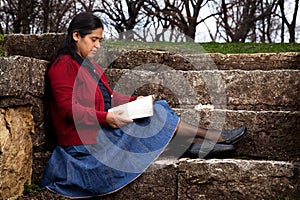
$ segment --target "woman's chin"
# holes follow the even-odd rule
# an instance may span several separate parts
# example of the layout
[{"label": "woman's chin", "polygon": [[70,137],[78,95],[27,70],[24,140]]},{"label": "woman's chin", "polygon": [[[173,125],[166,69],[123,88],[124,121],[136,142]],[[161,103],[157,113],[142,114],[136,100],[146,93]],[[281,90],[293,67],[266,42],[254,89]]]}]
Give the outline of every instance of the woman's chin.
[{"label": "woman's chin", "polygon": [[87,57],[91,59],[95,57],[96,53],[90,53]]}]

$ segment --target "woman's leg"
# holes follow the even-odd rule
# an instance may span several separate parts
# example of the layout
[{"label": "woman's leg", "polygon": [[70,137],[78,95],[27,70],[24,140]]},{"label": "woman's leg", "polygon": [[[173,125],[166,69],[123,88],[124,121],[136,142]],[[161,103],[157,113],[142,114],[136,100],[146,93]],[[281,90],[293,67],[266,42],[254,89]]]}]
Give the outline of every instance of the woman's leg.
[{"label": "woman's leg", "polygon": [[237,142],[245,135],[247,130],[246,127],[242,126],[236,129],[230,130],[221,130],[223,131],[212,129],[207,129],[199,127],[194,126],[187,123],[182,120],[180,120],[176,132],[177,135],[183,136],[191,138],[205,138],[217,143],[232,144],[236,143]]},{"label": "woman's leg", "polygon": [[195,138],[206,138],[212,141],[218,142],[222,142],[223,140],[221,136],[221,131],[219,131],[211,129],[207,129],[195,126],[187,123],[182,120],[180,120],[180,121],[177,128],[176,133],[178,135],[192,138],[195,142],[197,139]]}]

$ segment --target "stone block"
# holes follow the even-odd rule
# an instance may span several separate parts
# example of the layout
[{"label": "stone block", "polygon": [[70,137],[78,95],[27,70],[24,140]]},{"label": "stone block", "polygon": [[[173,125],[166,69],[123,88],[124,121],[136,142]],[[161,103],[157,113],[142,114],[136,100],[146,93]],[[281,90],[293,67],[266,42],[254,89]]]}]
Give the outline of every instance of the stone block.
[{"label": "stone block", "polygon": [[0,142],[1,152],[0,161],[1,165],[0,174],[0,189],[1,187],[0,199],[15,199],[23,193],[24,187],[25,182],[31,183],[32,167],[32,150],[31,133],[34,133],[34,128],[33,117],[31,114],[31,107],[16,107],[14,108],[0,109]]},{"label": "stone block", "polygon": [[245,109],[249,106],[248,110],[288,110],[295,111],[299,110],[300,106],[299,102],[300,98],[300,81],[298,77],[300,76],[300,70],[280,70],[262,71],[256,70],[258,71],[222,71],[221,74],[225,81],[226,87],[227,104],[233,108],[240,109]]},{"label": "stone block", "polygon": [[181,200],[192,199],[196,200],[211,199],[280,199],[296,199],[299,194],[298,190],[293,181],[295,176],[294,171],[295,169],[293,164],[291,163],[279,161],[264,161],[229,159],[222,160],[212,159],[210,160],[188,160],[180,162],[178,168],[178,199]]},{"label": "stone block", "polygon": [[32,58],[20,56],[12,56],[10,57],[0,57],[0,97],[1,95],[0,107],[13,105],[17,105],[20,103],[12,101],[14,99],[23,99],[20,101],[26,101],[26,98],[35,97],[42,97],[44,93],[44,78],[46,67],[46,62],[44,61]]},{"label": "stone block", "polygon": [[212,104],[216,107],[222,108],[246,110],[286,110],[297,111],[300,107],[300,82],[299,78],[300,74],[300,70],[275,70],[267,71],[257,70],[253,71],[231,70],[221,71],[217,70],[191,71],[164,70],[160,71],[150,71],[146,69],[134,69],[130,70],[112,69],[106,69],[107,73],[113,87],[118,91],[124,91],[128,94],[132,94],[145,95],[154,93],[161,98],[167,100],[172,107],[183,107],[187,105],[208,104]]},{"label": "stone block", "polygon": [[[298,52],[270,53],[242,54],[228,54],[210,53],[188,54],[179,53],[177,54],[164,51],[142,50],[134,50],[125,52],[115,60],[112,60],[110,67],[122,69],[131,69],[147,63],[166,65],[176,70],[197,70],[232,70],[236,69],[249,70],[267,70],[290,69],[299,69],[300,55]],[[113,49],[108,54],[114,54]]]},{"label": "stone block", "polygon": [[281,52],[279,53],[269,53],[237,54],[222,54],[218,53],[204,54],[185,54],[184,57],[195,66],[198,66],[199,69],[214,69],[209,65],[211,59],[215,65],[220,70],[231,70],[235,69],[248,70],[267,70],[290,69],[300,69],[300,54],[297,52]]},{"label": "stone block", "polygon": [[8,34],[4,36],[4,42],[5,52],[6,56],[18,55],[35,58],[45,60],[50,60],[55,50],[58,48],[65,36],[65,34],[63,33],[48,33],[46,34]]}]

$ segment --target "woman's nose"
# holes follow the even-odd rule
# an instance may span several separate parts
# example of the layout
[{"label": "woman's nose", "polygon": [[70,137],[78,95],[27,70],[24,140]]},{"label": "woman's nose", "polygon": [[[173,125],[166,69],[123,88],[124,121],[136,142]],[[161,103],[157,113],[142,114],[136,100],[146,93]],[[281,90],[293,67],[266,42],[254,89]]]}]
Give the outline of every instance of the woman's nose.
[{"label": "woman's nose", "polygon": [[98,48],[100,48],[100,42],[101,41],[97,42],[95,47]]}]

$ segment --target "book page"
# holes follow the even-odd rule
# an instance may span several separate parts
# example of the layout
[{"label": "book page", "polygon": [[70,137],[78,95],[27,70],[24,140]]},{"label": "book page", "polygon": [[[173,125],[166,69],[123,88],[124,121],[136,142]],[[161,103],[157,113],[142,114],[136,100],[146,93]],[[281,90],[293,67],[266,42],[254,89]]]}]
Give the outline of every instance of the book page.
[{"label": "book page", "polygon": [[107,111],[110,112],[120,110],[125,111],[120,115],[123,116],[125,118],[131,119],[135,119],[139,118],[148,117],[153,115],[153,109],[154,95],[150,95],[136,100],[134,101],[128,102],[128,103],[117,106],[110,109]]}]

